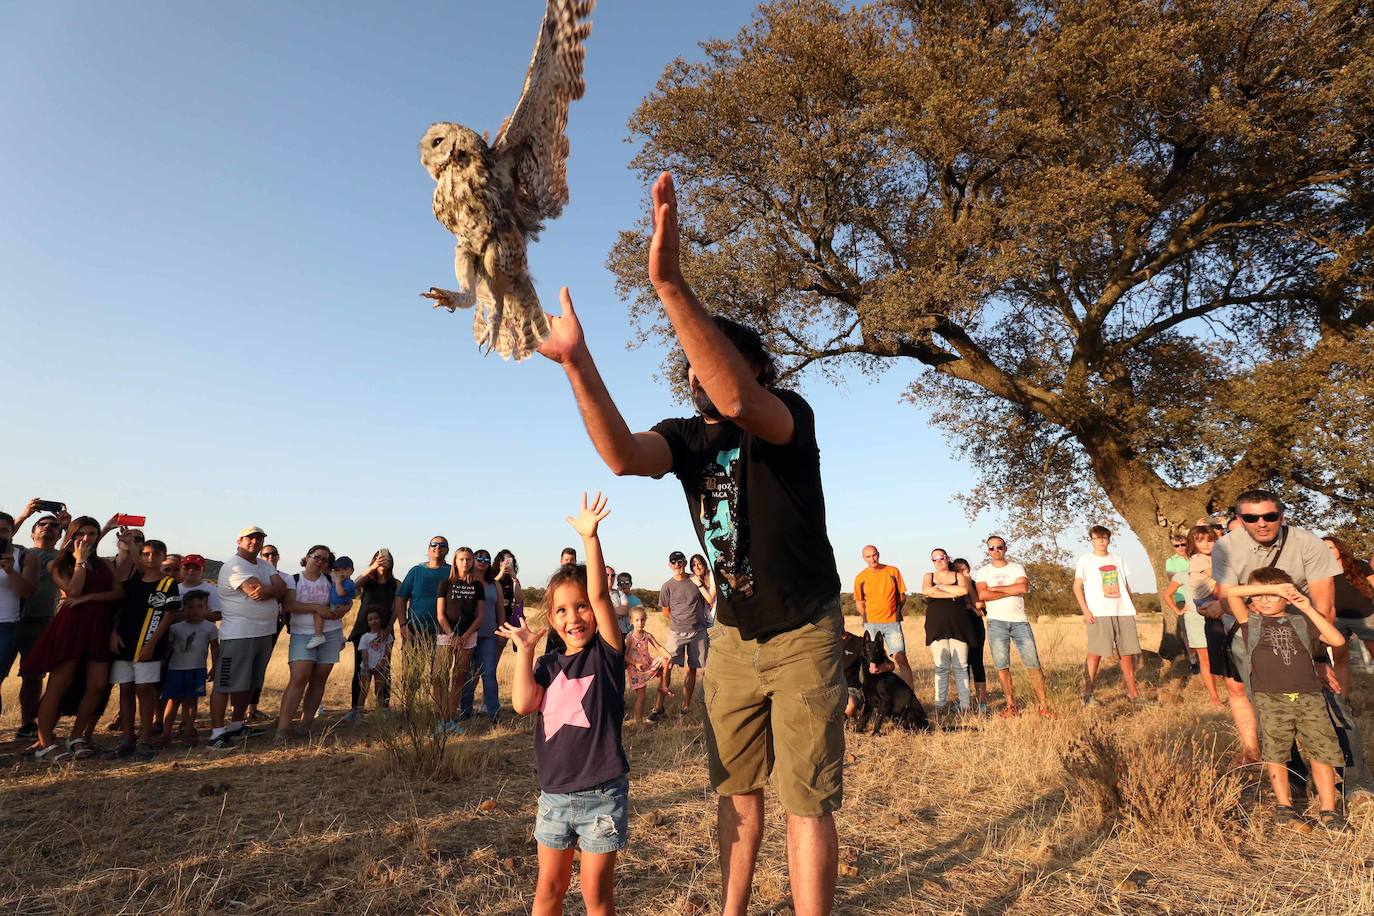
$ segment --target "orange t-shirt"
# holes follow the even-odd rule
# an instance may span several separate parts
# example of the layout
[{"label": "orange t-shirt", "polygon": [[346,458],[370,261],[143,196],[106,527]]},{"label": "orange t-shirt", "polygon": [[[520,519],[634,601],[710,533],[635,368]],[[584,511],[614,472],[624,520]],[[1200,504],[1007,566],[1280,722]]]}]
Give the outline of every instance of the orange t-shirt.
[{"label": "orange t-shirt", "polygon": [[875,623],[891,623],[897,621],[898,595],[906,593],[906,588],[900,572],[896,567],[889,565],[880,565],[875,569],[866,566],[856,577],[854,584],[854,594],[855,598],[866,602],[866,622]]}]

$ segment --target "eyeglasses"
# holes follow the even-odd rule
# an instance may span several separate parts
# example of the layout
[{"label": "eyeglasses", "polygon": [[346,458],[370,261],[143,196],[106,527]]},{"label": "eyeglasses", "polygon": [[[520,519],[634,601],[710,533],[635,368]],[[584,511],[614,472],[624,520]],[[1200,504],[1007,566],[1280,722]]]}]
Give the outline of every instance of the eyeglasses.
[{"label": "eyeglasses", "polygon": [[428,544],[430,548],[440,548],[447,549],[449,545],[444,541],[432,541]]},{"label": "eyeglasses", "polygon": [[1283,514],[1279,511],[1270,511],[1262,514],[1240,513],[1240,517],[1244,523],[1255,524],[1262,519],[1267,522],[1276,522]]},{"label": "eyeglasses", "polygon": [[313,559],[322,562],[328,562],[329,560],[328,555],[310,555],[308,559]]},{"label": "eyeglasses", "polygon": [[491,563],[491,558],[487,556],[481,555],[477,555],[474,557],[474,561],[480,563]]}]

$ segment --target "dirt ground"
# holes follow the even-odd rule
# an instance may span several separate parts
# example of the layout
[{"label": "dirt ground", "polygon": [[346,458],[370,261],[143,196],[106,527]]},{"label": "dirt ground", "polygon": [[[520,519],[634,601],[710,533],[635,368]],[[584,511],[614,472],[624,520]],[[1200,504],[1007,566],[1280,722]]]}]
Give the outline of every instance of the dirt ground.
[{"label": "dirt ground", "polygon": [[[1226,771],[1233,750],[1228,712],[1210,706],[1198,685],[1148,672],[1150,709],[1128,708],[1114,668],[1104,676],[1097,711],[1080,707],[1082,626],[1072,619],[1035,624],[1059,719],[955,719],[931,734],[848,735],[845,804],[838,817],[842,854],[837,913],[1374,913],[1374,811],[1352,813],[1356,833],[1343,838],[1276,830],[1268,825],[1270,798],[1254,770]],[[373,714],[363,724],[343,724],[351,665],[348,652],[326,693],[326,713],[312,735],[275,751],[266,735],[231,753],[174,747],[150,763],[89,761],[49,767],[22,756],[14,743],[0,745],[0,911],[11,913],[228,913],[293,912],[515,914],[529,911],[536,868],[532,829],[537,793],[530,722],[510,715],[494,728],[481,723],[447,745],[442,775],[424,776],[386,749],[396,725]],[[631,845],[618,864],[617,903],[628,914],[708,913],[715,910],[718,884],[713,832],[715,800],[706,778],[699,694],[691,716],[625,728],[631,769]],[[783,814],[770,800],[752,912],[788,913]],[[906,625],[920,696],[932,703],[930,664],[917,618]],[[263,707],[273,711],[286,677],[284,640],[269,672]],[[17,676],[4,681],[0,735],[10,736],[17,724]],[[1158,645],[1159,622],[1141,618],[1142,644]],[[1356,703],[1374,692],[1374,679],[1359,676]],[[514,658],[506,652],[501,670],[504,689]],[[574,884],[567,912],[583,912]],[[1014,661],[1021,697],[1031,695]],[[1364,713],[1365,735],[1374,734],[1374,718]]]}]

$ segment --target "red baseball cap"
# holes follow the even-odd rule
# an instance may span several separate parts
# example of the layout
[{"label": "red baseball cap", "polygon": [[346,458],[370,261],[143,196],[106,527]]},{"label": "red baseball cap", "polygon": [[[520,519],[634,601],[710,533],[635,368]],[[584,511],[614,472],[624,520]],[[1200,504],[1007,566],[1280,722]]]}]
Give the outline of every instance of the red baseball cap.
[{"label": "red baseball cap", "polygon": [[192,566],[205,567],[205,560],[203,556],[195,554],[189,554],[182,557],[181,566]]}]

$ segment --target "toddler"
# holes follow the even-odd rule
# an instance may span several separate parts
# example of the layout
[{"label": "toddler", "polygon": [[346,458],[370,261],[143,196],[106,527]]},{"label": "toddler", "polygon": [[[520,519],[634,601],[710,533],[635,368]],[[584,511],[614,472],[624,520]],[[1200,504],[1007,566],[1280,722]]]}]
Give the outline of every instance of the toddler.
[{"label": "toddler", "polygon": [[382,630],[382,617],[379,611],[373,610],[368,612],[366,620],[368,631],[359,639],[358,650],[361,667],[359,675],[359,697],[355,707],[362,709],[365,705],[369,687],[374,680],[380,697],[389,679],[390,658],[394,639],[392,634]]},{"label": "toddler", "polygon": [[[331,576],[332,587],[329,594],[329,602],[332,609],[336,610],[341,607],[345,609],[351,606],[356,594],[356,586],[352,579],[354,565],[348,556],[340,556],[332,563]],[[324,634],[325,618],[318,614],[314,614],[314,634],[306,645],[306,649],[314,649],[325,644],[326,638]]]},{"label": "toddler", "polygon": [[641,721],[647,685],[656,678],[660,678],[659,695],[670,695],[671,691],[664,687],[662,679],[671,660],[670,656],[647,629],[647,613],[641,605],[630,610],[631,631],[625,638],[625,656],[630,688],[636,695],[633,719],[637,722]]}]

